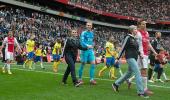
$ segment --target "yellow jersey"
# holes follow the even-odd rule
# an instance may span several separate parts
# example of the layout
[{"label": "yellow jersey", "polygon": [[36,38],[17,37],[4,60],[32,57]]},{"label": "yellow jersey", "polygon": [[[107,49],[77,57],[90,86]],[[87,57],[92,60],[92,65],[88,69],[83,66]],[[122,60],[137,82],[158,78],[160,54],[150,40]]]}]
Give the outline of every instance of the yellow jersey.
[{"label": "yellow jersey", "polygon": [[104,48],[108,48],[111,53],[109,53],[106,49],[106,55],[104,56],[108,57],[112,57],[112,56],[115,51],[114,44],[110,42],[106,42],[106,47]]},{"label": "yellow jersey", "polygon": [[38,56],[42,56],[42,49],[38,48],[35,52],[35,55]]},{"label": "yellow jersey", "polygon": [[56,42],[53,49],[52,54],[59,54],[61,49],[61,43],[58,43]]},{"label": "yellow jersey", "polygon": [[27,48],[27,52],[31,52],[34,51],[35,43],[35,41],[31,40],[27,40],[26,44],[27,46],[26,50]]}]

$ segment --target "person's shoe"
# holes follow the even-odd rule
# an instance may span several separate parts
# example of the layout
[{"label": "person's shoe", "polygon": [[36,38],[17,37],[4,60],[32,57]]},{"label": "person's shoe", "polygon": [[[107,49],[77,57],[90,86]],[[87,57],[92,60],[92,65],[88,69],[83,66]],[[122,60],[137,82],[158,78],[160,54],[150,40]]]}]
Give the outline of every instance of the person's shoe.
[{"label": "person's shoe", "polygon": [[170,79],[166,79],[165,82],[166,82],[170,81]]},{"label": "person's shoe", "polygon": [[90,80],[90,85],[96,85],[98,83],[94,80]]},{"label": "person's shoe", "polygon": [[83,80],[81,79],[78,80],[78,81],[81,85],[84,84]]},{"label": "person's shoe", "polygon": [[158,82],[164,83],[165,82],[160,79],[156,79],[157,83]]},{"label": "person's shoe", "polygon": [[148,89],[147,89],[143,92],[145,92],[145,94],[149,95],[153,95],[153,92]]},{"label": "person's shoe", "polygon": [[81,82],[77,82],[73,85],[76,87],[79,87],[81,84]]},{"label": "person's shoe", "polygon": [[118,77],[112,76],[111,75],[111,79],[116,79]]},{"label": "person's shoe", "polygon": [[152,80],[148,80],[148,82],[152,83],[156,83]]},{"label": "person's shoe", "polygon": [[10,71],[8,71],[8,74],[11,75],[13,73]]},{"label": "person's shoe", "polygon": [[6,68],[2,67],[2,73],[5,73],[5,69]]},{"label": "person's shoe", "polygon": [[116,92],[119,92],[118,85],[117,86],[114,82],[112,85],[112,89]]},{"label": "person's shoe", "polygon": [[145,94],[139,94],[137,95],[143,98],[149,98],[149,96],[148,95],[144,93]]}]

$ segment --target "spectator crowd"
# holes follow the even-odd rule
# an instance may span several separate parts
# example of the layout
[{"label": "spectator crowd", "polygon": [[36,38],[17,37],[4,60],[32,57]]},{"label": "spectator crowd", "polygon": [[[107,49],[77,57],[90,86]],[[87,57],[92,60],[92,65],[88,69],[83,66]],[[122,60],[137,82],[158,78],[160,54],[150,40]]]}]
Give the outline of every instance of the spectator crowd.
[{"label": "spectator crowd", "polygon": [[[15,27],[15,35],[20,43],[24,45],[25,45],[26,40],[30,37],[31,34],[35,34],[36,38],[35,37],[36,43],[37,43],[41,44],[46,47],[53,47],[53,45],[55,42],[56,38],[60,38],[64,41],[65,39],[68,35],[70,31],[70,29],[78,29],[79,35],[83,29],[84,31],[85,24],[84,22],[78,21],[73,20],[62,17],[49,15],[47,14],[36,12],[24,9],[10,7],[6,7],[0,10],[0,41],[1,39],[1,42],[6,35],[4,34],[8,32],[7,31],[13,27],[14,29]],[[94,25],[93,30],[95,34],[95,41],[96,45],[95,46],[103,48],[105,43],[108,39],[110,36],[114,36],[116,41],[120,44],[124,37],[127,33],[127,30],[121,29],[117,29],[109,27],[97,25]],[[169,45],[170,41],[169,37],[165,37],[164,45],[169,49]]]},{"label": "spectator crowd", "polygon": [[149,20],[170,20],[170,0],[70,0],[70,2],[75,3],[76,3],[80,4],[89,8],[91,8],[103,11],[126,16],[130,16],[134,17],[143,18]]}]

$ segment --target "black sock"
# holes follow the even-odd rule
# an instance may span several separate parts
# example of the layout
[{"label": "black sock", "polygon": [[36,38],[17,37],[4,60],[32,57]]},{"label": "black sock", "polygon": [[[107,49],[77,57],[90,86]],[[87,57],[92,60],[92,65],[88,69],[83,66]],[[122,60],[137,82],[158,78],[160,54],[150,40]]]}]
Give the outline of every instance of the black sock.
[{"label": "black sock", "polygon": [[153,70],[154,69],[150,68],[148,70],[148,80],[150,80],[152,76],[153,72]]},{"label": "black sock", "polygon": [[161,79],[160,78],[163,72],[163,68],[160,68],[158,71],[157,79]]}]

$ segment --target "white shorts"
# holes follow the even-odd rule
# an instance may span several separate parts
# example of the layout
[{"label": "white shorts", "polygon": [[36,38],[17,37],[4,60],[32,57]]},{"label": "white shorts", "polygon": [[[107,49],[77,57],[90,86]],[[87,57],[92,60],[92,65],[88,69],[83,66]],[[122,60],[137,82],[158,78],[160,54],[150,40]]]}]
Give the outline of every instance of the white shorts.
[{"label": "white shorts", "polygon": [[140,69],[145,68],[147,69],[148,67],[149,61],[148,56],[144,55],[143,59],[142,60],[139,56],[137,61]]},{"label": "white shorts", "polygon": [[5,60],[14,60],[14,56],[13,52],[5,52]]}]

